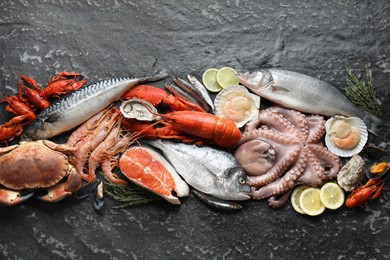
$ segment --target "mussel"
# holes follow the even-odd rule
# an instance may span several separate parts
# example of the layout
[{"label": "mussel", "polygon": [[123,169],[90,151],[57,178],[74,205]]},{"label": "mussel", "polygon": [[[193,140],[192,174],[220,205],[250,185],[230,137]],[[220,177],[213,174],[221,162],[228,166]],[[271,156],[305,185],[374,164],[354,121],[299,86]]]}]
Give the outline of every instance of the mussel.
[{"label": "mussel", "polygon": [[104,185],[102,181],[98,180],[97,181],[89,183],[84,186],[75,193],[75,197],[78,199],[83,199],[87,197],[90,197],[93,206],[95,210],[100,211],[102,208],[104,204]]},{"label": "mussel", "polygon": [[378,179],[383,177],[387,174],[389,173],[390,165],[390,152],[378,147],[370,146],[366,147],[362,150],[361,154],[369,159],[373,160],[374,162],[369,168],[366,172],[366,176],[370,179]]}]

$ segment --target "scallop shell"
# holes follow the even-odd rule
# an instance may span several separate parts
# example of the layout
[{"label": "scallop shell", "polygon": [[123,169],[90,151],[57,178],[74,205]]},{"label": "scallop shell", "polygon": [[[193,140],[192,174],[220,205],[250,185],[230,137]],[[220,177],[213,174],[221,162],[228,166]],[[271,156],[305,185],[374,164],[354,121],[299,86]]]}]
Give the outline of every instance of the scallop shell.
[{"label": "scallop shell", "polygon": [[142,121],[153,121],[159,119],[159,116],[157,116],[158,112],[156,108],[150,103],[144,100],[143,100],[136,98],[132,98],[127,100],[126,100],[121,104],[120,109],[121,112],[125,118],[129,118],[136,119]]},{"label": "scallop shell", "polygon": [[[237,127],[242,127],[249,121],[258,117],[260,104],[260,96],[252,94],[243,86],[239,85],[232,85],[220,91],[216,97],[214,101],[215,109],[215,115],[221,117],[230,119],[236,123]],[[231,114],[226,113],[231,111]]]},{"label": "scallop shell", "polygon": [[[335,116],[327,120],[325,127],[326,129],[325,142],[328,149],[335,154],[342,157],[351,157],[352,155],[357,154],[363,149],[367,141],[368,137],[367,127],[364,123],[360,118],[354,117]],[[330,133],[332,129],[335,125],[335,123],[346,123],[353,128],[359,131],[360,135],[360,140],[357,145],[353,148],[348,149],[344,149],[336,146],[334,142],[331,140]]]}]

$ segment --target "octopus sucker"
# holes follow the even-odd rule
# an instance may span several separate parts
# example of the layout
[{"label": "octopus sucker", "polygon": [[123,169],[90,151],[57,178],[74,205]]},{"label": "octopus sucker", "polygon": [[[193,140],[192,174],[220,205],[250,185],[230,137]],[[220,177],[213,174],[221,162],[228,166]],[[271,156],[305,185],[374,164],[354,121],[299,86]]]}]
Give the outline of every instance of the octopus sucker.
[{"label": "octopus sucker", "polygon": [[285,202],[284,198],[286,194],[290,193],[292,188],[298,184],[302,185],[317,186],[321,185],[324,181],[335,177],[340,169],[340,161],[339,157],[331,152],[320,142],[325,132],[325,121],[322,116],[312,115],[307,116],[298,111],[277,106],[260,111],[259,118],[251,123],[251,127],[246,127],[235,154],[236,158],[248,156],[239,149],[240,146],[253,140],[259,140],[272,146],[275,157],[274,165],[267,170],[253,175],[248,172],[248,182],[252,187],[252,198],[259,199],[269,198],[269,205],[273,207],[279,207]]}]

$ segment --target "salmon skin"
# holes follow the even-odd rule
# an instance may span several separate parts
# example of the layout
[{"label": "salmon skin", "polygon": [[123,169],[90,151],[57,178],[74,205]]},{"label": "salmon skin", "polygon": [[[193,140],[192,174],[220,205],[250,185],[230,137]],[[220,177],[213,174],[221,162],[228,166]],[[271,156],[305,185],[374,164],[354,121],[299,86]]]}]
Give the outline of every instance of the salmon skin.
[{"label": "salmon skin", "polygon": [[336,115],[340,115],[350,117],[358,117],[362,119],[371,133],[375,135],[380,135],[379,127],[384,124],[380,119],[372,115],[355,105],[335,87],[325,82],[313,77],[303,74],[291,71],[276,69],[267,69],[258,71],[238,73],[237,77],[242,84],[255,93],[260,96],[282,106],[295,109],[307,113],[318,114],[330,117]]},{"label": "salmon skin", "polygon": [[158,71],[154,76],[134,77],[127,77],[107,79],[81,88],[76,91],[69,94],[42,111],[36,118],[25,130],[20,139],[27,141],[43,139],[48,139],[72,129],[85,121],[105,108],[118,99],[127,91],[134,86],[142,82],[149,81],[157,81],[169,76],[163,71]]}]

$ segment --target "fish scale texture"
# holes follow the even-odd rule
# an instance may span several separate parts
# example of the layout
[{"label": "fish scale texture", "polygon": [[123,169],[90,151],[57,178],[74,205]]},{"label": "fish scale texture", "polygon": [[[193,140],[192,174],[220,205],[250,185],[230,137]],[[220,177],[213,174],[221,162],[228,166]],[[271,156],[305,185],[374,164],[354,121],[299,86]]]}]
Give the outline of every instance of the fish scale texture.
[{"label": "fish scale texture", "polygon": [[[149,72],[155,60],[158,66],[184,78],[189,72],[199,78],[206,68],[229,66],[239,71],[276,67],[300,72],[319,78],[339,88],[347,85],[345,66],[362,76],[365,64],[370,68],[383,110],[383,118],[390,119],[389,99],[390,83],[390,3],[386,1],[341,1],[335,0],[314,2],[302,0],[262,1],[237,0],[173,1],[134,1],[130,0],[100,1],[53,0],[39,1],[9,0],[0,2],[0,97],[16,93],[17,76],[26,75],[33,77],[41,84],[45,84],[49,76],[60,71],[76,71],[86,76],[89,84],[106,78],[143,75]],[[0,259],[243,259],[289,259],[293,258],[314,259],[389,259],[390,207],[390,193],[384,191],[379,198],[363,209],[348,209],[344,207],[334,212],[327,211],[319,217],[311,218],[297,214],[289,204],[277,210],[269,208],[267,201],[247,201],[241,211],[230,213],[221,212],[209,208],[191,195],[179,206],[163,201],[144,206],[118,210],[113,209],[115,202],[108,198],[101,214],[95,213],[88,199],[80,201],[71,198],[56,204],[49,204],[33,199],[17,207],[0,206]],[[389,149],[389,133],[387,129],[380,138],[370,137],[370,143]],[[12,115],[0,112],[1,123],[7,121]],[[52,139],[60,144],[66,141],[66,135]],[[156,86],[163,87],[163,82],[156,82]]]}]

